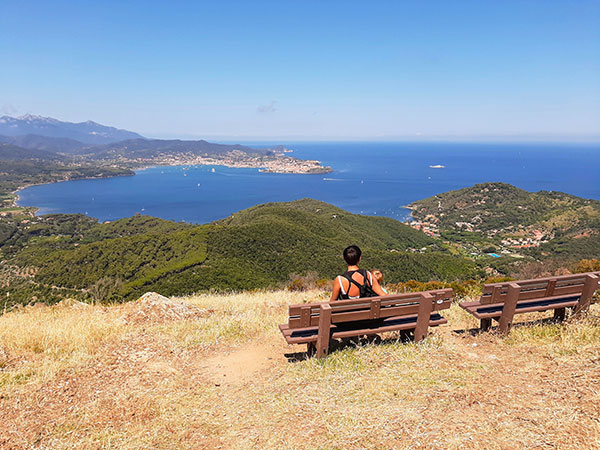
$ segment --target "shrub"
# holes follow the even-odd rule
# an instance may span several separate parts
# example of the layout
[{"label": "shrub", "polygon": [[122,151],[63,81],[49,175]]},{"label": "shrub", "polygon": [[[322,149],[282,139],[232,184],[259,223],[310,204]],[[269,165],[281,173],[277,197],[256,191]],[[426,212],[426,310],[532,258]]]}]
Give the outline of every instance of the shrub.
[{"label": "shrub", "polygon": [[328,281],[319,278],[319,274],[314,271],[310,271],[302,275],[297,274],[293,273],[289,275],[289,281],[286,286],[287,290],[292,291],[300,292],[305,291],[316,289],[322,289],[326,287],[328,283]]},{"label": "shrub", "polygon": [[513,281],[515,280],[514,278],[506,276],[497,276],[495,277],[490,277],[486,279],[485,284],[498,283]]},{"label": "shrub", "polygon": [[583,259],[576,264],[574,268],[575,273],[589,272],[596,271],[600,271],[600,259]]},{"label": "shrub", "polygon": [[121,289],[123,284],[121,280],[117,278],[104,277],[100,279],[88,288],[88,291],[90,295],[95,302],[105,302],[109,300]]},{"label": "shrub", "polygon": [[421,282],[414,280],[410,280],[404,283],[388,284],[387,287],[390,293],[419,292],[448,288],[452,288],[454,292],[455,297],[462,298],[476,296],[481,293],[481,284],[479,281],[472,279],[467,279],[469,280],[448,282],[436,281]]},{"label": "shrub", "polygon": [[514,275],[514,279],[527,279],[540,278],[554,276],[566,275],[571,273],[565,266],[564,262],[557,260],[550,260],[542,262],[528,262],[519,266],[517,271]]}]

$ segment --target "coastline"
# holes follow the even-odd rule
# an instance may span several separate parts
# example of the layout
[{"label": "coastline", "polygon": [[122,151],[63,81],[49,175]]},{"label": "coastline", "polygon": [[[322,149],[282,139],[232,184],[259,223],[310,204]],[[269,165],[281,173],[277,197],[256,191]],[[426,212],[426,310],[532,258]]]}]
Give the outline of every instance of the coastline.
[{"label": "coastline", "polygon": [[19,192],[29,187],[31,187],[46,184],[50,184],[48,183],[32,183],[27,185],[18,187],[16,190],[11,193],[13,195],[13,199],[11,205],[9,205],[9,208],[13,207],[16,208],[33,208],[33,215],[37,215],[39,208],[34,206],[35,207],[31,207],[19,206],[18,203],[20,199]]},{"label": "coastline", "polygon": [[[125,176],[135,176],[140,171],[152,168],[159,167],[202,166],[221,166],[229,168],[248,168],[257,169],[259,173],[273,173],[307,175],[324,174],[333,172],[333,168],[326,166],[322,166],[320,161],[314,160],[303,160],[295,158],[279,156],[271,160],[268,160],[266,165],[263,160],[250,159],[234,161],[200,157],[179,159],[174,157],[169,161],[156,161],[152,162],[148,161],[144,164],[136,165],[142,161],[123,161],[125,168],[131,171],[131,173],[97,176],[70,178],[47,182],[33,183],[24,184],[11,192],[13,198],[11,203],[7,208],[33,208],[33,215],[37,215],[40,209],[38,206],[22,206],[18,204],[20,200],[19,192],[23,190],[31,187],[77,180],[87,180],[111,178]],[[273,163],[282,163],[287,164],[287,167],[279,165],[274,166]]]},{"label": "coastline", "polygon": [[257,169],[262,173],[301,174],[324,174],[334,172],[331,167],[322,165],[320,160],[305,160],[279,154],[274,156],[254,156],[238,151],[232,151],[220,157],[208,156],[200,156],[187,153],[172,154],[148,159],[140,158],[135,159],[123,158],[115,160],[113,162],[134,169],[162,166],[208,165],[215,165],[233,168],[252,168]]},{"label": "coastline", "polygon": [[218,166],[230,168],[245,168],[256,169],[261,173],[297,174],[300,175],[325,174],[333,172],[332,167],[322,166],[322,169],[317,168],[312,171],[288,170],[274,170],[265,165],[261,165],[238,163],[227,163],[218,160],[214,161],[197,161],[192,161],[163,164],[159,163],[143,165],[131,169],[135,172],[158,167],[171,167],[194,166]]},{"label": "coastline", "polygon": [[34,183],[30,183],[20,186],[15,190],[10,193],[13,195],[13,199],[11,203],[7,208],[32,208],[36,210],[36,215],[39,208],[35,206],[21,206],[17,204],[20,199],[19,192],[23,190],[31,187],[66,182],[70,181],[83,180],[102,179],[118,177],[127,176],[133,176],[136,174],[135,171],[130,169],[132,173],[127,173],[110,175],[100,176],[94,176],[74,178],[64,179],[54,181],[46,182]]}]

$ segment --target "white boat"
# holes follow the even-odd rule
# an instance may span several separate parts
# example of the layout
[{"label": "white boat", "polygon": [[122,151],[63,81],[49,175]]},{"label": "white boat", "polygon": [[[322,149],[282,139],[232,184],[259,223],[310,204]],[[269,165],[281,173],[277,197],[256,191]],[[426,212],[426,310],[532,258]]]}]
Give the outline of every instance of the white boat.
[{"label": "white boat", "polygon": [[439,164],[437,165],[430,165],[429,168],[438,169],[442,169],[446,167],[443,165],[439,165]]}]

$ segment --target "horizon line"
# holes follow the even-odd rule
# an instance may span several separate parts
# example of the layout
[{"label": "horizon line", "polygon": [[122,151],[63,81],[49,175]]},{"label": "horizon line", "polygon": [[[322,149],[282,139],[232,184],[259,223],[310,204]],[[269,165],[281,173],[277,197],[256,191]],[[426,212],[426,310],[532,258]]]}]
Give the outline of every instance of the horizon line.
[{"label": "horizon line", "polygon": [[89,120],[78,122],[71,122],[67,120],[39,114],[27,113],[19,116],[4,114],[0,118],[10,118],[20,120],[31,118],[48,119],[61,122],[81,124],[86,123],[92,123],[138,134],[145,138],[152,139],[175,140],[210,140],[231,142],[235,141],[256,142],[279,142],[283,141],[304,142],[450,142],[465,143],[469,142],[492,143],[575,143],[600,144],[600,134],[591,133],[575,134],[520,133],[508,134],[427,134],[420,132],[396,135],[390,134],[382,134],[367,136],[328,135],[278,135],[262,136],[243,134],[195,133],[179,133],[160,131],[133,131],[125,126],[106,125],[100,122]]},{"label": "horizon line", "polygon": [[150,139],[169,140],[208,140],[232,142],[236,141],[243,142],[278,142],[282,141],[305,142],[440,142],[475,143],[479,142],[494,143],[569,143],[600,144],[600,136],[551,136],[517,135],[500,136],[486,135],[478,135],[458,136],[454,135],[424,136],[403,135],[395,136],[361,136],[357,137],[341,136],[299,136],[295,135],[283,136],[224,135],[216,134],[212,135],[190,134],[156,133],[138,132],[143,136]]}]

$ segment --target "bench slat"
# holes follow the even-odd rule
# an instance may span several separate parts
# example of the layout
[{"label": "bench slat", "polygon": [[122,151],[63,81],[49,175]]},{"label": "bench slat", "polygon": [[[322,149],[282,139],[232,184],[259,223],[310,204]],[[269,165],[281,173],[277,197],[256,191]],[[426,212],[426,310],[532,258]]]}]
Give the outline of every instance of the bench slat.
[{"label": "bench slat", "polygon": [[[576,306],[581,296],[572,296],[570,297],[551,297],[531,300],[521,301],[517,302],[516,313],[521,313],[542,311],[546,311],[552,309]],[[504,303],[488,304],[482,304],[478,302],[467,302],[459,304],[461,307],[478,319],[484,319],[500,317],[502,314]]]},{"label": "bench slat", "polygon": [[[373,319],[372,315],[371,304],[361,309],[353,311],[343,310],[339,312],[332,307],[332,312],[331,319],[332,323],[339,323],[355,321]],[[379,314],[379,318],[417,314],[419,310],[419,303],[400,306],[392,306],[384,307],[380,304]],[[291,328],[303,328],[307,326],[316,326],[319,322],[319,313],[314,313],[308,322],[303,322],[301,318],[294,318],[290,317],[288,324]],[[437,311],[450,308],[451,302],[448,298],[448,300],[442,300],[441,303],[433,302],[433,310]]]},{"label": "bench slat", "polygon": [[[534,290],[527,290],[521,289],[519,296],[519,300],[523,300],[539,298],[545,296],[549,285],[547,283],[542,286]],[[553,296],[581,293],[583,291],[584,283],[581,284],[565,286],[560,287],[555,285],[553,291]],[[481,304],[501,303],[506,301],[508,295],[507,291],[503,291],[493,299],[493,295],[487,295],[483,294],[481,300]],[[520,283],[516,282],[515,283],[520,286]]]},{"label": "bench slat", "polygon": [[[357,336],[395,331],[415,329],[417,322],[417,315],[410,315],[412,316],[391,317],[381,321],[374,321],[372,327],[365,326],[363,321],[358,328],[349,330],[340,328],[336,325],[331,325],[332,334],[332,338],[336,339]],[[287,324],[279,325],[279,327],[288,344],[300,344],[312,342],[316,342],[318,334],[318,326],[301,329],[290,329]],[[435,326],[447,323],[447,320],[439,314],[433,313],[430,317],[429,326]]]},{"label": "bench slat", "polygon": [[[376,300],[381,300],[382,307],[388,305],[406,303],[418,303],[423,292],[416,292],[412,293],[394,294],[392,295],[366,298],[345,300],[341,300],[330,302],[324,302],[305,304],[289,305],[289,316],[299,316],[303,308],[310,306],[311,310],[311,314],[318,313],[322,304],[329,304],[335,311],[352,310],[359,306],[370,307],[371,301]],[[437,297],[435,299],[444,298],[450,299],[453,292],[451,288],[447,288],[434,291],[426,291]]]},{"label": "bench slat", "polygon": [[[333,333],[333,338],[340,338],[351,337],[359,335],[375,334],[403,330],[409,330],[416,327],[417,317],[409,321],[410,317],[403,316],[405,317],[399,317],[394,323],[389,321],[387,325],[381,326],[377,328],[364,328],[356,330],[341,331],[339,332]],[[440,315],[436,314],[431,316],[429,323],[429,327],[436,326],[447,323],[447,319]]]},{"label": "bench slat", "polygon": [[[562,284],[570,282],[574,282],[581,283],[585,282],[585,277],[590,274],[593,274],[600,277],[600,270],[595,272],[591,272],[549,277],[533,279],[519,280],[513,281],[517,283],[521,286],[533,286],[537,284],[547,283],[549,281],[553,279],[557,279],[557,283]],[[498,285],[506,287],[509,282],[500,282],[496,283],[490,283],[485,285],[483,289],[483,293],[489,293],[493,287]]]}]

